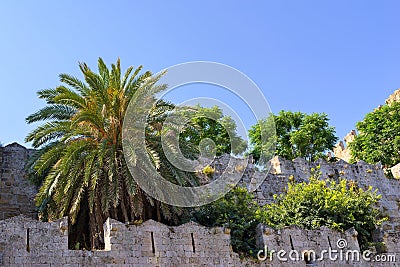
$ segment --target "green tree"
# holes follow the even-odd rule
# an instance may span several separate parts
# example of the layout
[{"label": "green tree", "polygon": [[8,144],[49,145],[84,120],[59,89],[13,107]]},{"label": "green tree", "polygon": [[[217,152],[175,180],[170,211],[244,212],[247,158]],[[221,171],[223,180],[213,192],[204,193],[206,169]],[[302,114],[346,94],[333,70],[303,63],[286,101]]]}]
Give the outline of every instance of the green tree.
[{"label": "green tree", "polygon": [[[98,64],[98,73],[93,72],[85,63],[78,64],[84,77],[84,82],[68,74],[60,74],[61,85],[53,89],[42,90],[38,92],[39,98],[44,99],[47,105],[37,112],[27,117],[27,123],[44,122],[26,137],[26,142],[32,142],[33,147],[40,148],[31,159],[28,168],[31,179],[42,184],[35,200],[44,219],[51,220],[68,215],[72,224],[70,240],[71,248],[78,242],[88,248],[101,248],[103,244],[102,235],[104,221],[108,216],[124,222],[150,219],[170,221],[180,215],[174,214],[174,208],[164,205],[145,194],[137,185],[128,171],[122,151],[122,125],[128,104],[134,95],[145,90],[151,90],[155,93],[166,88],[155,84],[161,76],[153,77],[151,72],[147,71],[141,74],[142,67],[134,68],[130,67],[122,74],[119,60],[109,69],[100,57]],[[159,121],[158,116],[171,107],[164,102],[157,105],[149,119],[148,133]],[[147,138],[148,151],[156,167],[161,163],[157,151],[153,150],[155,139]]]},{"label": "green tree", "polygon": [[[325,113],[317,113],[307,114],[299,112],[284,111],[280,111],[278,115],[274,115],[274,118],[276,130],[276,154],[290,160],[300,157],[304,158],[309,161],[315,161],[316,159],[325,157],[324,152],[332,149],[338,139],[335,135],[334,127],[328,125],[329,119]],[[265,150],[261,141],[260,136],[261,129],[268,128],[271,123],[266,120],[261,120],[251,127],[249,131],[249,136],[252,147],[252,153],[257,160],[262,151]]]},{"label": "green tree", "polygon": [[[245,141],[237,134],[235,121],[228,116],[224,116],[222,110],[217,106],[210,108],[198,106],[193,107],[189,106],[177,106],[160,100],[151,113],[158,114],[148,119],[146,131],[146,138],[148,146],[157,153],[159,159],[157,168],[160,174],[166,179],[173,183],[176,183],[182,186],[195,186],[209,181],[200,181],[198,176],[193,172],[187,172],[182,170],[171,164],[165,153],[162,143],[162,135],[167,133],[166,137],[164,136],[167,145],[171,145],[169,138],[175,139],[179,135],[179,142],[178,146],[173,146],[170,152],[173,153],[179,150],[186,158],[195,159],[201,155],[199,146],[203,146],[202,149],[209,155],[220,155],[224,153],[242,153],[246,149],[247,145]],[[201,143],[208,139],[212,140],[215,146],[211,145],[209,142]],[[172,122],[165,120],[173,118]]]},{"label": "green tree", "polygon": [[201,140],[210,139],[214,141],[215,147],[210,149],[218,156],[226,153],[230,154],[232,152],[235,154],[239,154],[245,151],[247,144],[241,137],[237,135],[237,126],[234,120],[229,116],[224,116],[222,110],[217,106],[215,106],[210,108],[198,106],[190,112],[192,117],[184,131],[180,134],[180,138],[193,144],[197,148],[199,145]]},{"label": "green tree", "polygon": [[364,119],[356,124],[358,134],[355,138],[354,141],[349,144],[353,161],[359,160],[363,160],[368,163],[374,163],[381,162],[384,167],[388,168],[393,166],[400,162],[400,102],[394,102],[389,105],[384,105],[367,114]]},{"label": "green tree", "polygon": [[261,162],[262,164],[266,164],[275,154],[277,137],[276,134],[275,117],[272,113],[270,117],[260,120],[254,125],[253,125],[249,131],[250,149],[250,153],[257,162]]},{"label": "green tree", "polygon": [[261,214],[259,220],[266,224],[277,228],[281,228],[285,226],[297,225],[307,229],[315,229],[324,226],[341,231],[354,227],[358,233],[358,240],[363,249],[366,249],[368,245],[372,240],[371,235],[377,225],[380,225],[384,220],[376,206],[380,196],[370,186],[367,190],[360,189],[354,181],[348,181],[343,179],[338,182],[331,180],[320,180],[316,177],[311,177],[309,182],[295,183],[289,183],[285,194],[275,195],[275,202],[264,206],[264,210]]}]

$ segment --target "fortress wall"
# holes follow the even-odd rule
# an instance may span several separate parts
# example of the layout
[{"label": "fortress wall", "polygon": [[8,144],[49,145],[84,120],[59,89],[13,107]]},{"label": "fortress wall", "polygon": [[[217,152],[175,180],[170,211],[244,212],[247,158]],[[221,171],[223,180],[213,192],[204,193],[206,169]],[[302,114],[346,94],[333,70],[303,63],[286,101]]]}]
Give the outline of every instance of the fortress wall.
[{"label": "fortress wall", "polygon": [[32,151],[16,143],[14,143],[0,148],[0,220],[6,219],[21,214],[34,218],[36,217],[36,209],[33,201],[37,191],[36,187],[30,184],[26,178],[25,165],[31,152]]},{"label": "fortress wall", "polygon": [[[257,229],[258,241],[261,245],[270,251],[275,250],[268,256],[266,261],[275,266],[299,265],[307,263],[318,263],[318,266],[341,266],[350,264],[350,261],[346,261],[346,257],[340,255],[339,251],[342,251],[342,255],[346,255],[347,251],[353,250],[360,251],[359,245],[357,239],[357,233],[353,228],[343,233],[338,232],[325,227],[314,230],[305,230],[295,226],[287,227],[280,230],[275,230],[264,225],[260,224]],[[350,266],[368,266],[368,263],[362,260],[362,256],[361,255],[353,261]],[[288,262],[279,261],[277,253],[282,249],[288,253],[282,257],[288,258]],[[330,260],[329,251],[333,251],[331,259],[336,255],[337,261]],[[297,260],[289,262],[290,257]],[[297,251],[292,254],[289,256],[290,251]],[[316,260],[309,262],[305,260],[314,259]]]},{"label": "fortress wall", "polygon": [[176,227],[169,227],[160,223],[150,220],[138,226],[132,225],[126,225],[109,218],[105,225],[106,248],[112,251],[118,251],[120,256],[125,257],[125,263],[133,264],[138,263],[150,263],[155,265],[168,266],[201,266],[205,264],[212,264],[212,266],[227,266],[234,263],[234,259],[238,260],[237,254],[233,252],[230,243],[230,237],[228,229],[220,228],[207,228],[192,222]]},{"label": "fortress wall", "polygon": [[[268,247],[268,250],[276,250],[272,260],[268,259],[259,262],[249,259],[241,260],[237,254],[233,252],[230,243],[229,229],[221,227],[211,228],[204,227],[192,222],[180,226],[170,227],[151,220],[139,225],[128,225],[109,218],[104,225],[106,245],[106,250],[98,251],[68,250],[68,229],[66,217],[54,222],[39,222],[21,215],[0,222],[0,266],[20,266],[29,267],[46,266],[50,267],[67,266],[113,266],[117,267],[128,266],[158,266],[179,267],[216,266],[222,267],[229,266],[247,267],[268,266],[274,267],[287,266],[305,266],[306,261],[302,257],[302,253],[306,250],[314,250],[317,259],[321,257],[322,250],[339,250],[337,243],[338,239],[345,239],[346,245],[342,250],[345,256],[347,251],[360,250],[356,237],[357,233],[353,228],[343,233],[337,232],[324,227],[316,230],[305,230],[294,226],[276,230],[260,224],[257,229],[256,239],[260,248]],[[324,261],[315,261],[313,266],[388,266],[374,262],[367,262],[361,258],[357,261],[347,260],[343,257],[333,261],[329,260],[328,255],[324,255]],[[283,261],[278,259],[276,254],[281,249],[288,253],[282,256],[288,258],[291,251],[296,250],[299,256],[295,261]],[[391,239],[388,243],[388,253],[392,252],[391,244],[397,248],[395,252],[400,253],[397,245],[398,239]],[[390,266],[398,266],[399,259]]]},{"label": "fortress wall", "polygon": [[[266,266],[280,267],[293,266],[324,266],[328,267],[345,266],[353,266],[357,267],[370,266],[400,266],[398,239],[392,236],[385,239],[386,246],[380,255],[373,251],[363,254],[360,249],[357,239],[358,232],[351,228],[344,232],[338,232],[325,227],[313,230],[307,230],[294,226],[286,227],[280,230],[276,230],[261,224],[257,228],[257,239],[259,246],[269,251],[268,255],[263,262]],[[393,257],[390,262],[378,262],[377,259]],[[286,254],[281,254],[280,259],[278,256],[279,250],[283,250]],[[307,254],[315,261],[305,261],[309,259]],[[375,255],[379,255],[376,259]],[[281,258],[288,259],[286,261]]]},{"label": "fortress wall", "polygon": [[0,266],[92,266],[217,266],[241,266],[242,264],[237,254],[233,252],[231,247],[229,230],[222,228],[207,228],[192,222],[176,227],[169,227],[151,220],[137,226],[124,224],[109,218],[104,225],[106,245],[105,251],[92,251],[68,250],[68,222],[66,217],[52,223],[40,222],[21,215],[0,222]]},{"label": "fortress wall", "polygon": [[[278,261],[257,263],[251,260],[242,260],[231,249],[229,229],[219,228],[208,228],[192,223],[171,227],[152,221],[147,221],[140,225],[129,225],[110,219],[104,224],[106,247],[105,251],[90,251],[68,250],[68,227],[66,218],[50,223],[40,222],[33,219],[36,215],[33,199],[36,193],[36,188],[28,183],[24,169],[25,163],[31,151],[17,144],[13,144],[0,149],[0,160],[1,164],[0,183],[0,266],[161,266],[304,266],[304,262],[282,262]],[[383,227],[383,231],[378,234],[385,241],[387,252],[395,252],[400,261],[400,220],[399,209],[400,189],[399,180],[386,178],[380,165],[370,165],[362,162],[352,165],[342,161],[331,163],[321,161],[310,163],[300,159],[290,161],[277,157],[272,160],[272,169],[260,187],[255,192],[257,201],[262,205],[273,201],[273,195],[283,193],[290,178],[299,182],[308,180],[310,176],[310,169],[319,165],[323,178],[337,179],[341,177],[355,181],[362,187],[373,186],[383,196],[379,204],[381,209],[391,218]],[[291,227],[280,230],[274,230],[263,227],[256,236],[261,249],[265,245],[290,251],[292,247],[297,248],[315,248],[319,251],[327,246],[327,237],[329,236],[332,247],[338,238],[345,238],[349,244],[349,249],[358,247],[350,233],[339,233],[326,229],[309,231]],[[336,265],[329,262],[321,262],[316,266],[400,266],[400,263],[384,264],[362,262],[356,265],[352,262],[346,262]],[[243,178],[243,183],[248,183],[254,175],[261,175],[252,163],[248,165]],[[24,216],[11,217],[22,213]]]}]

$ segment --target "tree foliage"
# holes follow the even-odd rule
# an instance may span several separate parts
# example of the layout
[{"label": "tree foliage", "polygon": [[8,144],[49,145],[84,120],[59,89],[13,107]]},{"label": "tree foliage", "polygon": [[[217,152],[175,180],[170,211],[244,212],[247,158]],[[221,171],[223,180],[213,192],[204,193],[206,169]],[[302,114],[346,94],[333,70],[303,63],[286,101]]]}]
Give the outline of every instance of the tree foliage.
[{"label": "tree foliage", "polygon": [[[163,131],[166,131],[164,123],[171,111],[179,112],[174,104],[166,102],[163,100],[159,100],[153,108],[150,115],[147,119],[145,132],[146,146],[150,149],[149,154],[153,158],[154,164],[157,170],[162,176],[165,179],[173,183],[183,186],[195,186],[199,185],[198,177],[193,173],[181,170],[173,165],[166,156],[163,149],[161,138]],[[179,141],[179,149],[186,158],[195,159],[198,155],[198,151],[196,146],[189,140],[180,138]],[[180,217],[175,218],[175,223],[179,223]],[[163,208],[164,204],[159,203]],[[166,214],[167,210],[165,210]]]},{"label": "tree foliage", "polygon": [[[168,103],[168,106],[164,101],[160,101],[155,107],[153,113],[158,115],[149,118],[146,130],[146,143],[156,154],[158,159],[157,166],[158,172],[166,179],[173,183],[183,186],[197,186],[200,184],[209,182],[209,180],[204,180],[203,176],[197,175],[193,172],[184,171],[171,164],[165,153],[170,153],[169,156],[179,150],[185,157],[193,160],[201,156],[218,156],[224,153],[234,153],[238,154],[244,152],[247,146],[246,142],[237,134],[235,121],[230,116],[224,116],[222,110],[217,106],[209,108],[198,106],[194,107],[188,106],[178,106]],[[162,144],[162,136],[164,133],[164,140],[169,146],[178,135],[179,137],[178,147],[173,145],[170,151],[166,151]],[[211,178],[212,174],[206,177]],[[182,124],[182,121],[187,122]]]},{"label": "tree foliage", "polygon": [[[290,160],[300,157],[304,158],[309,161],[315,161],[316,159],[325,157],[324,151],[333,149],[335,143],[338,139],[335,135],[334,127],[328,125],[329,119],[325,113],[317,113],[307,114],[299,112],[284,111],[280,111],[278,115],[274,115],[274,118],[276,130],[276,154]],[[252,147],[252,153],[258,160],[261,151],[265,150],[262,146],[263,143],[260,138],[261,134],[261,129],[268,128],[268,121],[262,120],[253,125],[249,131],[249,136]]]},{"label": "tree foliage", "polygon": [[384,105],[367,114],[364,119],[356,124],[356,126],[358,133],[353,142],[349,144],[353,161],[360,160],[373,164],[374,163],[381,162],[386,167],[391,167],[400,162],[400,102],[394,102],[389,105]]},{"label": "tree foliage", "polygon": [[209,108],[205,107],[197,106],[194,110],[192,115],[193,117],[187,125],[185,129],[180,135],[181,138],[191,143],[197,147],[200,145],[201,140],[212,139],[216,147],[210,148],[215,155],[219,156],[225,153],[231,154],[229,153],[239,154],[245,151],[247,144],[237,133],[237,126],[234,120],[229,116],[224,116],[222,110],[217,105]]}]

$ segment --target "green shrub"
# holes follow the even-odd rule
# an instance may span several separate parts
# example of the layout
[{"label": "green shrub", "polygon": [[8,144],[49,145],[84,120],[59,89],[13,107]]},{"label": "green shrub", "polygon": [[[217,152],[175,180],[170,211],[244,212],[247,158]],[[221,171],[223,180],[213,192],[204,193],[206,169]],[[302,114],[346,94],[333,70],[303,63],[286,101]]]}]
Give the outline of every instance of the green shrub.
[{"label": "green shrub", "polygon": [[254,200],[254,196],[248,192],[246,188],[240,187],[235,187],[222,198],[210,204],[198,208],[193,214],[193,220],[205,226],[211,227],[220,226],[225,226],[231,229],[231,243],[233,250],[243,256],[254,256],[257,251],[255,243],[256,227],[259,222],[255,218],[257,212],[260,208]]},{"label": "green shrub", "polygon": [[355,182],[342,179],[338,182],[331,180],[320,180],[316,177],[311,177],[309,182],[297,183],[289,183],[286,194],[276,195],[274,197],[277,202],[264,206],[257,219],[267,225],[277,228],[292,225],[297,225],[306,229],[313,229],[325,226],[339,231],[343,231],[353,227],[357,230],[359,243],[362,249],[366,249],[368,245],[372,240],[371,235],[372,231],[386,219],[381,216],[379,210],[375,207],[381,196],[377,194],[377,190],[373,190],[371,186],[366,190],[359,188]]}]

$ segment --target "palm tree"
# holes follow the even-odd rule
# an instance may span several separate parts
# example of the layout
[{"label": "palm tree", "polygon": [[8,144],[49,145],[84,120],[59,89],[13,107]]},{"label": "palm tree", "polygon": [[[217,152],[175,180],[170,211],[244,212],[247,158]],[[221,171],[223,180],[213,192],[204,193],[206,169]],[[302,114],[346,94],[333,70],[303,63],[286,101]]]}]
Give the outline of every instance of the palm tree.
[{"label": "palm tree", "polygon": [[[122,74],[119,60],[109,69],[100,57],[98,63],[98,73],[93,72],[85,63],[78,64],[86,82],[67,74],[60,74],[60,81],[64,84],[52,89],[38,91],[39,98],[46,100],[47,106],[26,118],[28,123],[44,121],[43,125],[39,126],[26,137],[26,142],[32,142],[34,148],[40,148],[33,156],[28,165],[31,179],[42,185],[35,199],[43,220],[52,220],[68,215],[72,226],[71,247],[77,242],[93,249],[103,247],[102,232],[105,219],[110,217],[126,222],[152,218],[161,221],[171,221],[174,213],[182,214],[182,209],[174,208],[161,203],[148,196],[137,186],[126,165],[122,151],[122,127],[125,113],[131,99],[139,91],[150,87],[155,92],[163,90],[166,86],[155,86],[162,74],[154,77],[151,72],[147,71],[141,74],[142,66],[135,69],[130,67]],[[163,166],[158,169],[171,173],[171,178],[181,176],[185,179],[193,179],[193,175],[175,172],[166,162],[160,149],[158,133],[165,112],[172,108],[171,104],[160,101],[149,116],[146,142],[150,153],[154,156],[154,165]]]}]

